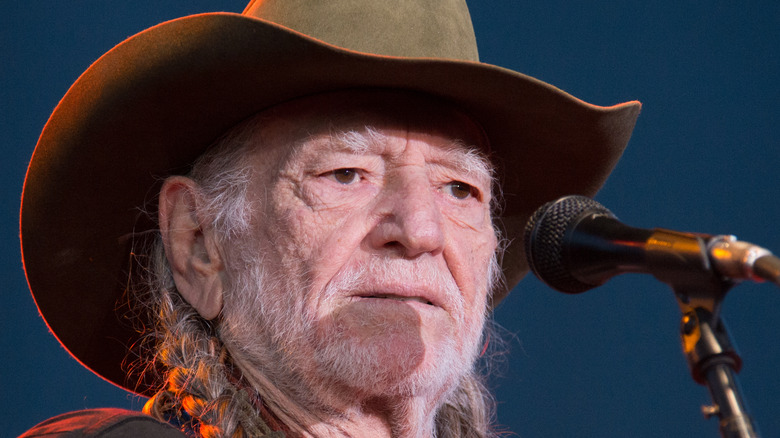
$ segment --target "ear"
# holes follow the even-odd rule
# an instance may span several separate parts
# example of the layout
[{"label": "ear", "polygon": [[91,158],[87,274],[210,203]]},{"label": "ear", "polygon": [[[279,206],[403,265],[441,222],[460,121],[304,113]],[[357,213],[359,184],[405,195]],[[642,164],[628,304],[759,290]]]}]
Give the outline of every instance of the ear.
[{"label": "ear", "polygon": [[184,299],[194,307],[202,317],[208,320],[215,318],[221,310],[223,301],[224,266],[214,232],[211,228],[202,224],[201,220],[202,214],[199,210],[199,193],[197,183],[187,177],[175,176],[165,180],[159,196],[159,218],[160,230],[166,254],[177,289]]}]

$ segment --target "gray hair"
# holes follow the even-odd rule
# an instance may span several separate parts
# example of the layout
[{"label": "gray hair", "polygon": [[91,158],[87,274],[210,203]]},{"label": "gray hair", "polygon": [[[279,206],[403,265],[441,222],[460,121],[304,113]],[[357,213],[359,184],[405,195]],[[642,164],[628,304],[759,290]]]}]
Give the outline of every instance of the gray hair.
[{"label": "gray hair", "polygon": [[[273,418],[287,418],[261,402],[264,395],[248,385],[234,364],[222,339],[223,324],[220,318],[210,321],[205,320],[177,291],[162,243],[159,237],[150,254],[147,306],[156,325],[150,328],[154,364],[145,364],[145,370],[153,370],[162,364],[164,385],[145,405],[144,412],[164,421],[170,421],[205,437],[232,437],[273,436],[272,428],[281,426],[273,423]],[[199,184],[210,224],[225,241],[246,235],[254,206],[247,201],[247,184],[251,170],[245,158],[253,146],[252,142],[265,120],[257,117],[234,129],[196,162],[188,176]],[[443,402],[435,417],[436,437],[493,437],[495,403],[485,385],[486,367],[472,368]],[[500,269],[491,269],[491,282],[501,288]],[[494,349],[499,340],[494,332],[488,336]],[[485,331],[495,332],[494,326],[489,319]]]}]

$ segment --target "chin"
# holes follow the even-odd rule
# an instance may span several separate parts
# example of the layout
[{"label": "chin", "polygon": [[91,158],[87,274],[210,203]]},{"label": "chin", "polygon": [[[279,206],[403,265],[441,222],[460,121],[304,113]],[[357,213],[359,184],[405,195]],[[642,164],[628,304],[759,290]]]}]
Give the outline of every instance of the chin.
[{"label": "chin", "polygon": [[318,372],[329,384],[341,387],[355,395],[365,398],[380,397],[414,397],[437,396],[449,390],[473,366],[476,348],[465,348],[457,342],[451,330],[446,333],[427,334],[418,327],[402,322],[396,322],[357,332],[332,324],[329,330],[322,331],[315,354]]}]

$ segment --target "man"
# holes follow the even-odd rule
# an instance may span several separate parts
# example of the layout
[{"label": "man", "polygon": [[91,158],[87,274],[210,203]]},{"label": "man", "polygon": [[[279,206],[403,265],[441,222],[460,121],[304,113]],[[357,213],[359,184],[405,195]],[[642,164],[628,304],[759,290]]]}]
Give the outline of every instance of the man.
[{"label": "man", "polygon": [[172,423],[189,434],[208,436],[491,436],[491,403],[473,364],[488,342],[483,333],[488,312],[525,273],[519,233],[528,215],[543,202],[568,193],[593,194],[603,182],[628,141],[639,107],[635,102],[608,108],[591,106],[530,77],[479,62],[467,8],[461,1],[315,2],[271,0],[251,3],[242,14],[204,14],[167,22],[128,39],[98,60],[73,86],[48,121],[28,171],[22,208],[22,240],[26,273],[39,309],[60,341],[83,364],[116,384],[151,397],[143,415],[104,410],[75,413],[39,425],[30,435],[80,429],[93,433],[156,434],[179,433],[152,418]]}]

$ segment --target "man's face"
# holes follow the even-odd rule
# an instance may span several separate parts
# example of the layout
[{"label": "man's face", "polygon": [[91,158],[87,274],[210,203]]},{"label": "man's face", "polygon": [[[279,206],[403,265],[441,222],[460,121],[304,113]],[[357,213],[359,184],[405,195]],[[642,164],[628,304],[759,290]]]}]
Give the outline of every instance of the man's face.
[{"label": "man's face", "polygon": [[268,111],[251,156],[252,172],[248,202],[255,206],[250,233],[225,248],[229,274],[243,298],[225,296],[225,319],[235,327],[250,325],[257,327],[239,343],[259,344],[257,366],[271,359],[276,373],[281,363],[310,386],[325,384],[360,393],[443,391],[471,367],[480,345],[490,277],[494,272],[496,239],[490,215],[491,177],[487,163],[472,151],[485,146],[480,129],[467,117],[450,109],[416,97],[371,93],[356,95],[338,94],[296,101]]}]

